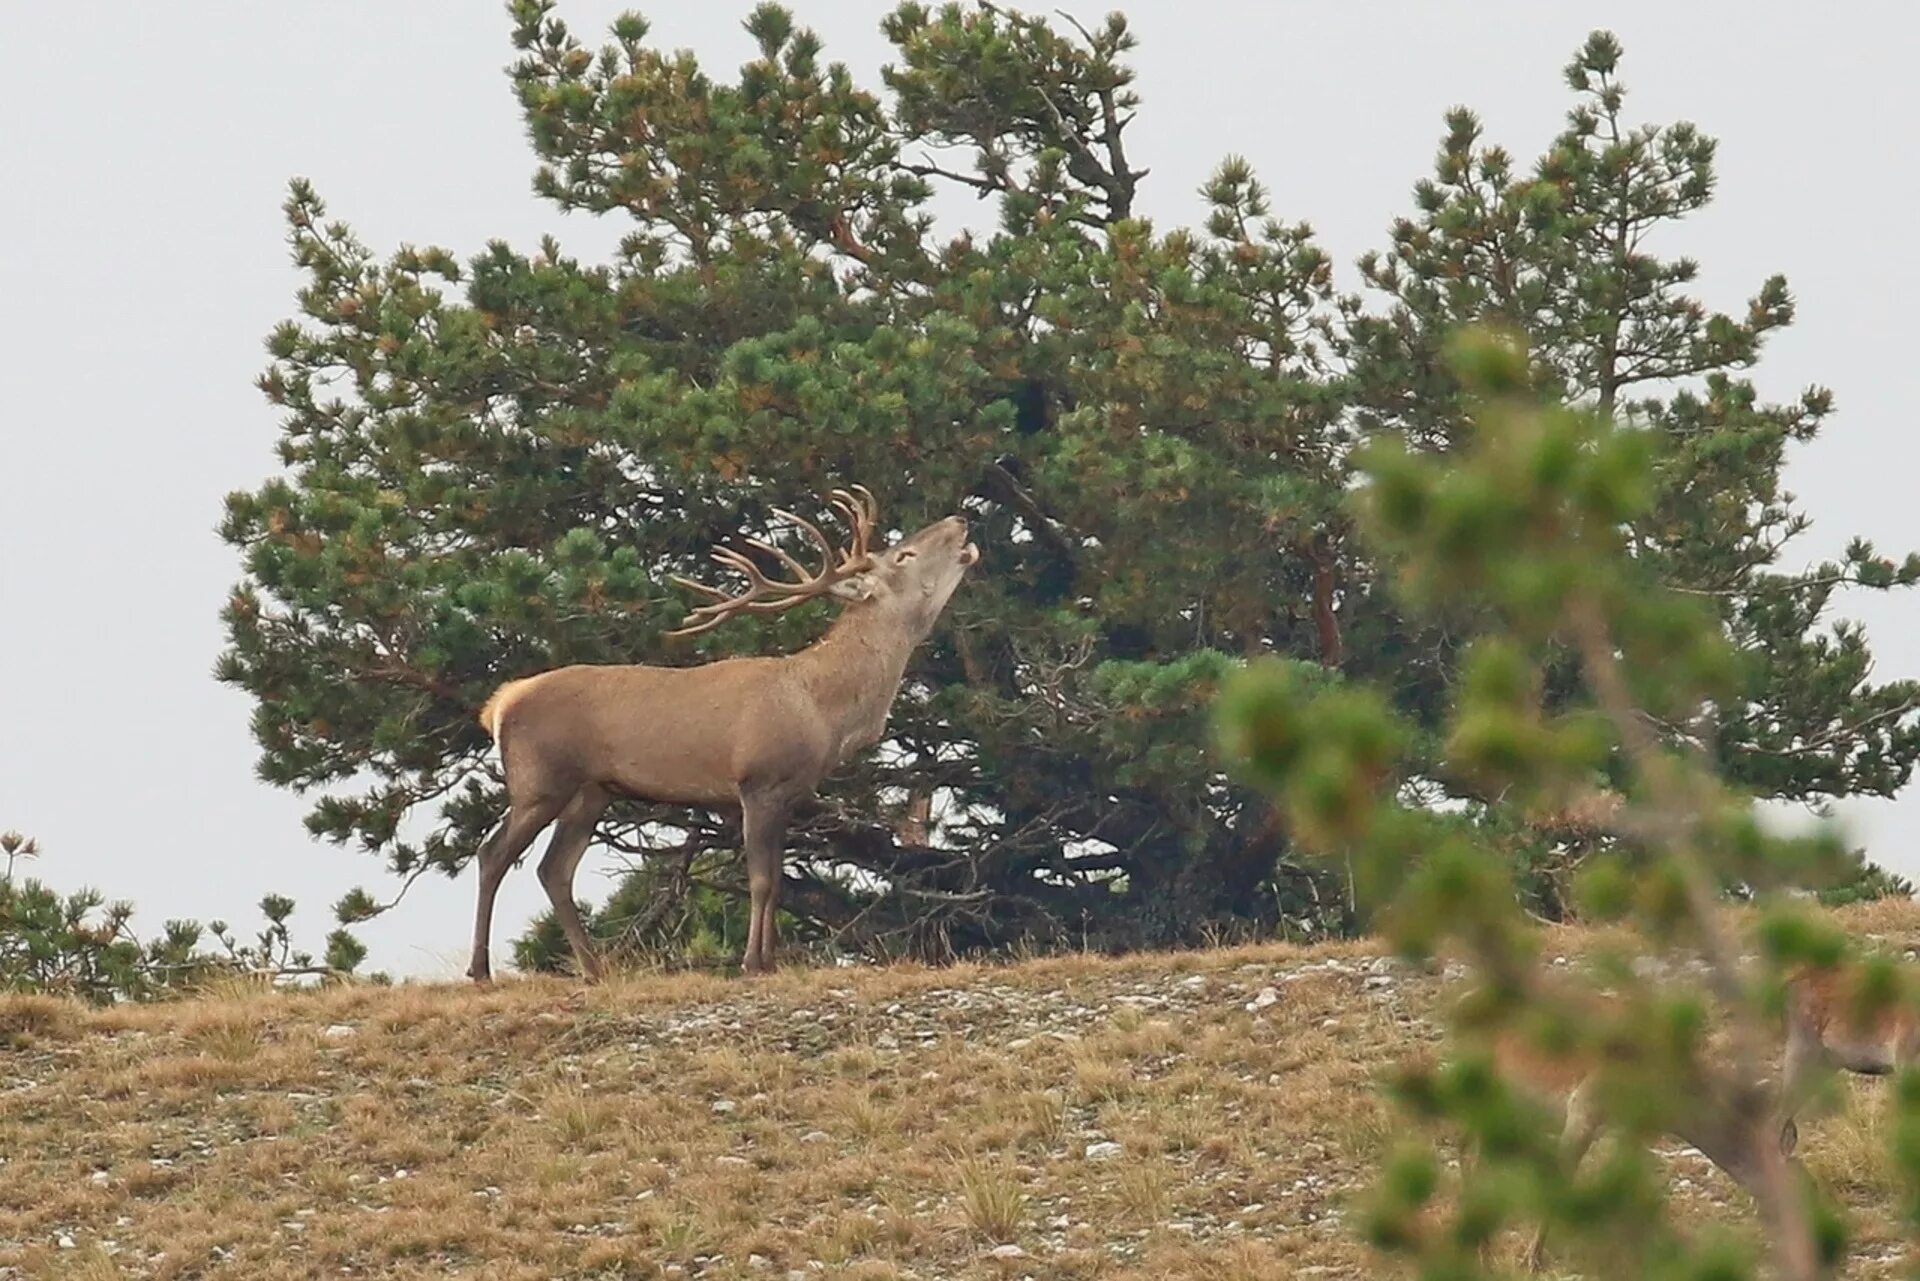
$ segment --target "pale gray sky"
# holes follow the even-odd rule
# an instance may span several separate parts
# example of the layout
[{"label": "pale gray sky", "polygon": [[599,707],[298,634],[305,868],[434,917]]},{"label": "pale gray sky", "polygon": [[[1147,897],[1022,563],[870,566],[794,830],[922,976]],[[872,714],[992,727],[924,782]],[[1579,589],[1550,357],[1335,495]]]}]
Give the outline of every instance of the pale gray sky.
[{"label": "pale gray sky", "polygon": [[[62,888],[89,883],[136,902],[149,933],[168,916],[225,917],[249,927],[264,891],[298,898],[304,937],[318,943],[332,899],[354,882],[390,893],[376,858],[310,842],[299,822],[307,802],[254,781],[248,698],[208,676],[222,639],[216,615],[239,565],[213,532],[226,491],[254,487],[275,468],[276,415],[253,388],[266,332],[294,306],[279,208],[289,176],[304,174],[375,249],[436,242],[464,257],[500,236],[526,249],[548,230],[585,257],[610,244],[618,228],[561,216],[529,194],[532,161],[503,68],[511,57],[504,7],[486,0],[200,0],[164,5],[128,0],[19,0],[0,44],[0,700],[0,825],[36,833],[48,851],[40,873]],[[1799,324],[1772,345],[1759,382],[1782,398],[1815,381],[1834,387],[1840,409],[1829,436],[1793,459],[1790,480],[1816,522],[1803,554],[1831,554],[1855,531],[1898,554],[1920,543],[1912,496],[1911,348],[1920,269],[1909,226],[1920,203],[1920,172],[1911,162],[1920,93],[1910,62],[1917,22],[1898,7],[1509,0],[1133,0],[1143,111],[1129,138],[1135,162],[1150,166],[1142,208],[1164,225],[1200,218],[1195,189],[1224,153],[1246,154],[1272,191],[1276,214],[1313,223],[1353,288],[1352,258],[1377,245],[1429,164],[1449,105],[1474,105],[1498,139],[1528,160],[1559,127],[1568,99],[1559,70],[1593,25],[1621,35],[1636,119],[1690,118],[1723,139],[1719,203],[1663,249],[1698,254],[1708,301],[1735,309],[1769,272],[1786,272],[1800,304]],[[472,875],[423,878],[400,909],[363,929],[376,964],[407,973],[454,973],[463,965],[474,890]],[[662,43],[693,48],[718,79],[749,57],[744,0],[643,5]],[[866,85],[879,90],[881,0],[798,0],[797,14]],[[1867,621],[1885,676],[1920,674],[1914,597],[1849,597],[1843,612]],[[1920,804],[1851,805],[1852,828],[1890,868],[1920,874]],[[542,899],[530,870],[509,877],[496,923],[496,956]],[[594,38],[623,4],[564,0],[562,14]]]}]

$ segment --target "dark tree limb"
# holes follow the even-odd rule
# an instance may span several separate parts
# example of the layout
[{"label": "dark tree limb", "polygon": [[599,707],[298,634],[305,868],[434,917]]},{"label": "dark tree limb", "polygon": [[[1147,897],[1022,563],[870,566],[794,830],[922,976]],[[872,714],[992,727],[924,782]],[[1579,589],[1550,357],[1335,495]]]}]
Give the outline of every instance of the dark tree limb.
[{"label": "dark tree limb", "polygon": [[1312,602],[1321,664],[1329,668],[1338,669],[1344,661],[1344,644],[1333,600],[1337,589],[1337,559],[1326,535],[1323,531],[1315,537],[1312,554],[1314,569]]},{"label": "dark tree limb", "polygon": [[1052,519],[1047,516],[1033,496],[1001,462],[993,461],[986,465],[982,487],[988,496],[1007,505],[1022,517],[1037,540],[1070,564],[1077,560],[1077,550]]}]

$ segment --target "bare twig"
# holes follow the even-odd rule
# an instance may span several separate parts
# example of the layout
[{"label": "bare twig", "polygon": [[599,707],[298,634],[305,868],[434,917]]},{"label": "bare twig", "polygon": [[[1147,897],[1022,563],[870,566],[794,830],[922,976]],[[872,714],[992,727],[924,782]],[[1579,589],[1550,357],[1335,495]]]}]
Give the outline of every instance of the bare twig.
[{"label": "bare twig", "polygon": [[1760,1084],[1765,1061],[1760,1028],[1748,998],[1739,951],[1720,924],[1716,886],[1697,844],[1698,823],[1685,786],[1642,717],[1621,670],[1600,605],[1584,594],[1570,602],[1570,630],[1595,697],[1620,736],[1622,746],[1650,795],[1652,813],[1647,835],[1660,837],[1680,873],[1707,965],[1708,983],[1727,1008],[1739,1078],[1735,1112],[1750,1128],[1748,1160],[1757,1159],[1755,1194],[1775,1231],[1769,1234],[1783,1276],[1812,1279],[1820,1276],[1810,1224],[1792,1170],[1781,1152],[1757,1133],[1763,1118],[1752,1114],[1766,1094]]}]

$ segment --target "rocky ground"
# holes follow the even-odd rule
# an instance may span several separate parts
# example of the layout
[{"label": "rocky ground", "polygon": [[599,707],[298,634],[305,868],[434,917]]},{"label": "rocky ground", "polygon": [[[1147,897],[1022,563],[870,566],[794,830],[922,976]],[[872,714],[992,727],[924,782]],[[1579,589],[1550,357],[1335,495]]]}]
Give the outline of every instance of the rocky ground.
[{"label": "rocky ground", "polygon": [[[1357,944],[1311,950],[1271,947],[1111,960],[1077,957],[1012,966],[788,971],[762,982],[691,976],[627,977],[591,990],[551,980],[293,995],[235,991],[175,1005],[94,1013],[49,1000],[11,998],[0,1007],[0,1197],[0,1277],[297,1277],[1072,1278],[1372,1276],[1382,1268],[1351,1233],[1375,1161],[1405,1127],[1376,1089],[1381,1069],[1436,1042],[1431,1014],[1446,977],[1409,970]],[[1868,1212],[1855,1273],[1868,1276],[1897,1267],[1873,1086],[1847,1115],[1804,1130],[1812,1168]],[[1690,1151],[1673,1152],[1676,1200],[1687,1216],[1746,1222],[1743,1200]]]}]

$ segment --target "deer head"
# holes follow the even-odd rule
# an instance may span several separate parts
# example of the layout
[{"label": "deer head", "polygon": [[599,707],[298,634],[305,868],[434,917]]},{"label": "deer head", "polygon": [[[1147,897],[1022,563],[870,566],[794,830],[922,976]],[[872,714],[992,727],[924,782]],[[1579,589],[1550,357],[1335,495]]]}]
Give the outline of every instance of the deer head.
[{"label": "deer head", "polygon": [[821,567],[810,570],[781,547],[756,537],[744,540],[750,547],[779,561],[792,578],[770,578],[748,554],[725,546],[713,549],[714,561],[739,572],[749,581],[746,591],[731,593],[675,574],[673,581],[708,598],[710,603],[696,608],[670,636],[689,636],[709,630],[737,615],[777,613],[825,596],[923,634],[930,629],[968,570],[979,558],[978,548],[967,539],[968,523],[957,514],[937,521],[891,545],[875,550],[871,545],[877,525],[877,503],[863,486],[833,490],[828,501],[850,527],[849,545],[837,549],[815,523],[779,508],[772,514],[802,530],[822,554]]}]

